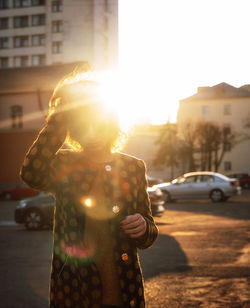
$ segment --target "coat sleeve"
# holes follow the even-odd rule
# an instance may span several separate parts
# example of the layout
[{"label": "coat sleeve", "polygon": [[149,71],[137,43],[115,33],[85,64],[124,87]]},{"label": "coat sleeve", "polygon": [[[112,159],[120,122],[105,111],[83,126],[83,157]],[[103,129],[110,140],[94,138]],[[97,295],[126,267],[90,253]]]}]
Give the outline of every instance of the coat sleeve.
[{"label": "coat sleeve", "polygon": [[140,249],[145,249],[149,247],[153,244],[156,239],[158,235],[158,229],[156,225],[155,224],[152,214],[150,202],[147,190],[146,170],[144,162],[142,160],[138,160],[138,187],[137,208],[137,212],[141,214],[144,218],[146,220],[147,226],[146,231],[144,235],[138,239],[136,239],[136,246]]},{"label": "coat sleeve", "polygon": [[32,145],[27,153],[25,157],[24,162],[21,168],[20,175],[23,181],[33,188],[43,191],[53,191],[54,181],[52,169],[53,163],[55,162],[56,154],[59,149],[63,144],[66,137],[66,131],[65,126],[63,122],[63,115],[58,113],[50,117],[50,118],[46,126],[39,133],[37,138]]}]

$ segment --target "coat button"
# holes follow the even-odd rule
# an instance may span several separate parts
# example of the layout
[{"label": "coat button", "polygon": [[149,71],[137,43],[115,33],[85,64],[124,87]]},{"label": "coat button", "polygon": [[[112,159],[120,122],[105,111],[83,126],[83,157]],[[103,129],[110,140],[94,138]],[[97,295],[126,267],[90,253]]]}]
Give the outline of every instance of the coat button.
[{"label": "coat button", "polygon": [[123,258],[121,259],[125,262],[126,261],[128,261],[128,254],[127,253],[123,253],[121,257]]},{"label": "coat button", "polygon": [[112,170],[111,166],[107,164],[106,166],[105,164],[105,169],[108,173],[109,172]]}]

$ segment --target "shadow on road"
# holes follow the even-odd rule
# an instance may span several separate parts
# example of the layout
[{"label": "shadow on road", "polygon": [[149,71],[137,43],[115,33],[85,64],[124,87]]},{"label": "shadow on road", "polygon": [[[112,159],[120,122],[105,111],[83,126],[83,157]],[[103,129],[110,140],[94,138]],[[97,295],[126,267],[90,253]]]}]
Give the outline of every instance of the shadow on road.
[{"label": "shadow on road", "polygon": [[150,248],[146,250],[140,250],[139,252],[140,260],[145,280],[158,275],[162,273],[173,272],[181,272],[185,271],[189,269],[188,260],[178,241],[174,237],[168,236],[170,235],[159,234],[158,238],[155,244]]},{"label": "shadow on road", "polygon": [[43,308],[48,307],[48,288],[50,268],[50,263],[52,240],[51,232],[47,231],[41,232],[29,232],[24,229],[2,228],[0,234],[1,253],[0,256],[0,289],[1,307],[10,308],[19,308],[30,307]]},{"label": "shadow on road", "polygon": [[242,220],[250,220],[250,194],[248,199],[247,197],[243,200],[229,200],[225,202],[210,203],[204,200],[194,200],[182,201],[171,203],[166,203],[166,209],[170,211],[175,211],[192,212],[201,214],[218,216],[225,217],[233,219]]}]

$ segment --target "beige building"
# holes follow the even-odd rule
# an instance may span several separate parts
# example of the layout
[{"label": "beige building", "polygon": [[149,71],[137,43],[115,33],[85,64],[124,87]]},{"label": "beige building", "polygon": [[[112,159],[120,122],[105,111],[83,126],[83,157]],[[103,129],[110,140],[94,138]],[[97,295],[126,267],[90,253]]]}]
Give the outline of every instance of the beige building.
[{"label": "beige building", "polygon": [[[245,132],[244,124],[247,118],[250,117],[250,93],[248,85],[237,88],[225,83],[221,83],[212,87],[199,87],[197,93],[190,97],[180,100],[179,105],[179,109],[177,118],[178,126],[181,127],[186,121],[209,121],[217,123],[239,134]],[[250,174],[250,161],[249,157],[250,149],[250,140],[247,140],[238,144],[226,152],[220,167],[219,172],[225,174],[246,172]]]},{"label": "beige building", "polygon": [[0,68],[26,67],[50,65],[68,63],[79,61],[86,61],[96,70],[109,69],[115,67],[118,61],[118,0],[55,0],[0,0]]}]

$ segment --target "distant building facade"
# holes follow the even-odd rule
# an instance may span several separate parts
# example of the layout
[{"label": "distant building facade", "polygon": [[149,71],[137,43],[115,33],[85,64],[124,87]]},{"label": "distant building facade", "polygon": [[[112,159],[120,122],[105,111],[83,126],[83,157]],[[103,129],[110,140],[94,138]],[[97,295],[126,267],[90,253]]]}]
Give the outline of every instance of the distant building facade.
[{"label": "distant building facade", "polygon": [[19,171],[26,152],[34,140],[38,132],[45,124],[45,119],[47,115],[48,103],[55,87],[62,77],[72,72],[76,66],[88,67],[87,63],[78,62],[68,64],[49,66],[6,69],[0,70],[0,142],[1,146],[0,157],[0,185],[15,184],[21,183],[19,176]]},{"label": "distant building facade", "polygon": [[[149,125],[140,125],[136,126],[128,136],[127,143],[125,144],[124,151],[125,152],[132,155],[144,160],[146,164],[147,174],[151,177],[162,180],[167,181],[171,180],[176,177],[182,174],[182,170],[181,166],[175,166],[174,170],[171,171],[171,167],[164,164],[156,164],[156,160],[157,152],[160,150],[159,137],[165,129],[165,124],[159,125]],[[171,124],[174,126],[176,124]]]},{"label": "distant building facade", "polygon": [[96,71],[108,70],[116,67],[118,63],[118,0],[0,0],[0,142],[1,146],[0,157],[0,185],[20,184],[19,170],[25,154],[38,132],[44,124],[48,106],[48,102],[54,88],[60,79],[74,70],[78,66],[89,67]]},{"label": "distant building facade", "polygon": [[118,60],[118,0],[73,0],[75,1],[64,0],[0,0],[0,68],[10,68],[38,66],[61,64],[69,63],[79,61],[87,61],[95,70],[101,70],[116,67]]},{"label": "distant building facade", "polygon": [[[199,87],[197,93],[190,97],[180,100],[177,118],[178,127],[180,127],[187,122],[205,121],[212,122],[219,124],[230,130],[239,134],[244,133],[245,129],[244,124],[249,116],[250,119],[250,86],[248,85],[237,88],[225,83],[221,83],[212,87]],[[250,140],[247,140],[238,144],[232,148],[228,147],[222,162],[218,171],[224,174],[248,172],[250,175],[250,161],[249,157],[250,149]]]}]

